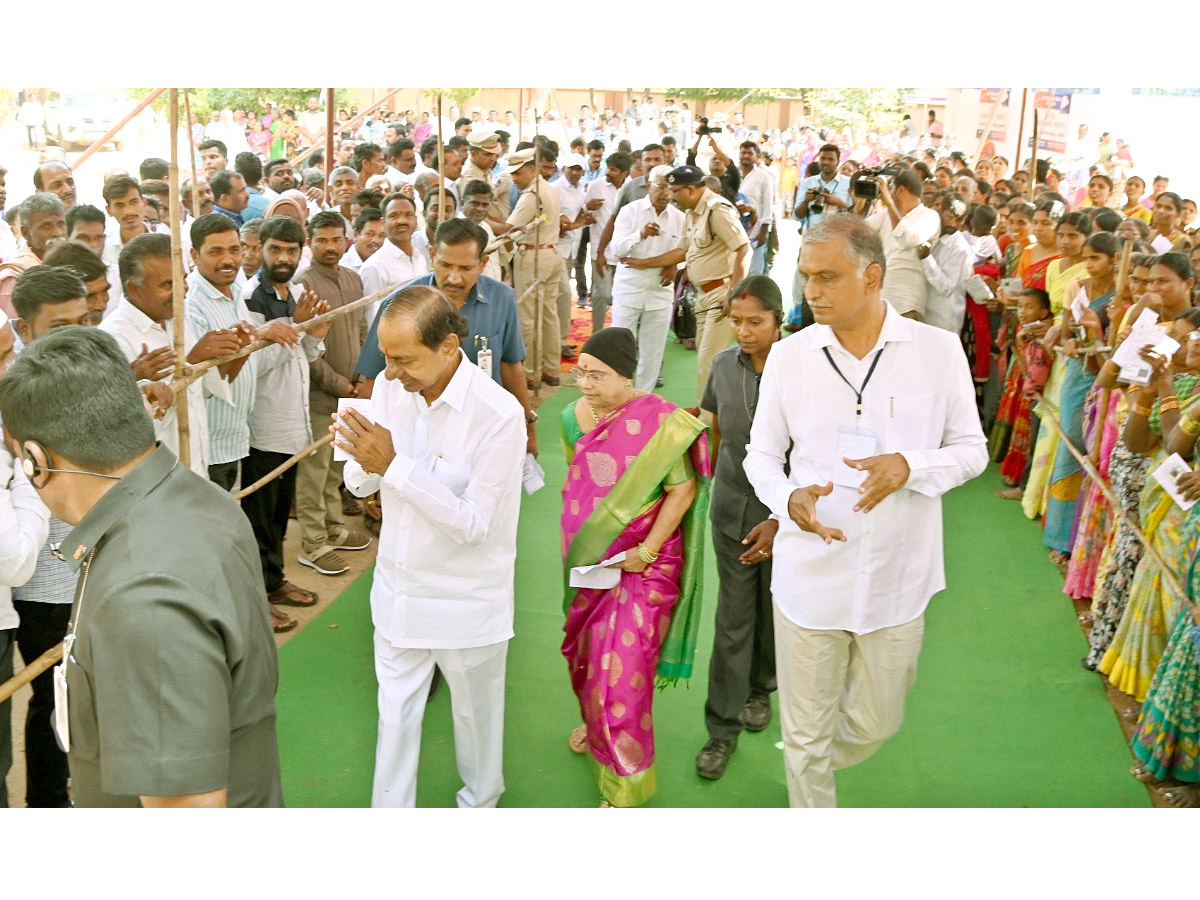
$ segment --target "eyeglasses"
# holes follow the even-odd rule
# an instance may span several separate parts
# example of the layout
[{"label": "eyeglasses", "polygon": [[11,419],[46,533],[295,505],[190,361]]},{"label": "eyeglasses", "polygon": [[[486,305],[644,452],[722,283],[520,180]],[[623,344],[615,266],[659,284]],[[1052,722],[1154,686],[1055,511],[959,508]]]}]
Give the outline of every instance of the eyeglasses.
[{"label": "eyeglasses", "polygon": [[570,376],[575,383],[580,385],[585,382],[589,382],[594,385],[599,386],[612,373],[607,373],[586,371],[579,368],[576,368],[571,371]]}]

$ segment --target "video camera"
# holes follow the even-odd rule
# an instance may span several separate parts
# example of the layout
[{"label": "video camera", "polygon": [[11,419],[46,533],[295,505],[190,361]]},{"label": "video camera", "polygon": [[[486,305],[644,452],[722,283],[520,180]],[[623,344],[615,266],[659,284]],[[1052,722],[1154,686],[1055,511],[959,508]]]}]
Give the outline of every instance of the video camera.
[{"label": "video camera", "polygon": [[884,166],[875,168],[864,168],[855,173],[852,189],[854,196],[864,199],[873,200],[877,199],[881,193],[875,178],[882,176],[891,178],[901,173],[900,167],[892,166]]},{"label": "video camera", "polygon": [[722,133],[723,129],[720,127],[710,127],[708,123],[709,121],[707,117],[701,116],[699,119],[699,126],[697,132],[698,137],[702,137],[711,134],[718,133]]}]

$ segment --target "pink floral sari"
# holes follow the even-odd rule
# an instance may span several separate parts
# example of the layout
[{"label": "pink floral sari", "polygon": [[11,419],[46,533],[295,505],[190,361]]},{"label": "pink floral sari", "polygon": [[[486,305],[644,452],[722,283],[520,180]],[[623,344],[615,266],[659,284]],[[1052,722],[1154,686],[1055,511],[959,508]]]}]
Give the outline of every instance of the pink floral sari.
[{"label": "pink floral sari", "polygon": [[[562,414],[568,465],[562,520],[566,618],[563,651],[587,731],[587,741],[602,795],[615,806],[634,806],[645,802],[655,792],[654,737],[651,707],[656,675],[673,679],[690,675],[699,621],[703,538],[711,470],[703,423],[654,394],[635,398],[582,437],[571,404]],[[622,572],[618,586],[609,590],[569,588],[569,568],[597,563],[646,540],[666,497],[662,487],[697,478],[697,496],[682,525],[662,546],[657,560],[640,573]]]}]

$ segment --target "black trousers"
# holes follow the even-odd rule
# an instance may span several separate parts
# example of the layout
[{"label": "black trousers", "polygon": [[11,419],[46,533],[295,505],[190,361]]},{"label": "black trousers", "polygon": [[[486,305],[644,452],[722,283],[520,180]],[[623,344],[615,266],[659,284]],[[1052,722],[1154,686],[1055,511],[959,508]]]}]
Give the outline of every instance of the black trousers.
[{"label": "black trousers", "polygon": [[[26,806],[31,807],[64,807],[69,805],[67,786],[69,771],[67,757],[59,747],[53,729],[54,705],[53,668],[39,675],[31,684],[32,696],[28,706],[25,727],[26,785]],[[14,600],[13,604],[21,620],[16,633],[17,645],[27,666],[64,639],[69,626],[72,604]]]},{"label": "black trousers", "polygon": [[231,491],[237,479],[239,461],[227,462],[208,466],[209,480],[216,484],[226,491]]},{"label": "black trousers", "polygon": [[740,715],[751,693],[769,694],[776,689],[772,598],[770,588],[772,560],[746,567],[737,559],[747,548],[739,541],[714,528],[713,538],[720,584],[705,714],[706,726],[710,737],[726,740],[735,739],[742,729]]},{"label": "black trousers", "polygon": [[577,296],[582,297],[588,293],[587,288],[586,274],[590,264],[588,252],[588,245],[590,238],[590,226],[582,229],[582,234],[577,254],[573,262]]},{"label": "black trousers", "polygon": [[[11,699],[0,703],[0,809],[9,807],[6,778],[12,762]],[[15,637],[15,629],[1,629],[0,634],[0,684],[13,677],[13,665]]]},{"label": "black trousers", "polygon": [[[281,476],[269,482],[265,486],[241,500],[242,509],[251,523],[258,545],[266,589],[268,594],[279,588],[284,580],[283,544],[288,522],[289,512],[295,496],[296,468],[292,467]],[[289,459],[289,454],[258,450],[252,447],[247,458],[242,461],[242,486],[249,486]]]}]

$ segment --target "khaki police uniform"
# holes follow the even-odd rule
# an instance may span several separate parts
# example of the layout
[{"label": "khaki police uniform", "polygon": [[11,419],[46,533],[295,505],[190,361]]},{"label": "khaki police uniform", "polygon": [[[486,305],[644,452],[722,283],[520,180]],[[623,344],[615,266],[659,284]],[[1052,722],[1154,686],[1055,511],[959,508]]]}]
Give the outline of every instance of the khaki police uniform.
[{"label": "khaki police uniform", "polygon": [[[512,226],[527,225],[541,215],[545,219],[516,239],[514,259],[514,287],[526,350],[525,365],[527,379],[536,382],[543,376],[558,378],[561,356],[557,302],[560,273],[563,262],[557,247],[560,234],[560,203],[557,191],[539,175],[536,181],[521,194],[507,221]],[[541,312],[540,341],[537,332],[537,318],[539,308]],[[535,280],[540,282],[530,291]]]},{"label": "khaki police uniform", "polygon": [[698,396],[703,396],[714,356],[733,342],[732,328],[723,307],[729,297],[734,276],[734,263],[738,249],[749,243],[749,239],[739,220],[736,209],[720,195],[706,188],[695,207],[687,211],[685,222],[687,276],[698,292],[695,302]]}]

